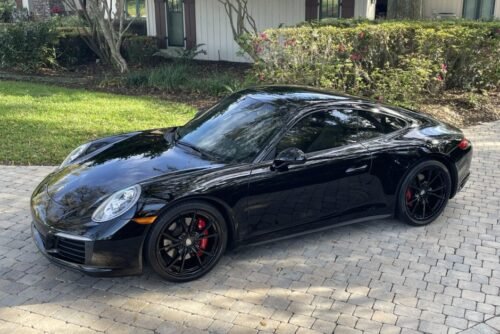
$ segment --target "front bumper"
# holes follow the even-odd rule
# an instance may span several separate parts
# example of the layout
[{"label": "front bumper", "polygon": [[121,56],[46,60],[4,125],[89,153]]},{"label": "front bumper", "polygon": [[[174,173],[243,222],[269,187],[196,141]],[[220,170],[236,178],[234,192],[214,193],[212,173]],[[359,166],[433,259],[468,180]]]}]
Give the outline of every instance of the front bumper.
[{"label": "front bumper", "polygon": [[144,237],[142,236],[117,240],[93,240],[89,238],[68,234],[58,231],[53,230],[43,224],[33,221],[31,228],[33,240],[41,253],[54,263],[65,267],[85,273],[92,276],[117,276],[136,275],[142,273],[142,250]]},{"label": "front bumper", "polygon": [[456,161],[455,165],[457,172],[457,179],[456,190],[454,195],[459,192],[464,188],[470,177],[471,173],[471,166],[473,155],[472,145],[465,154],[464,154]]}]

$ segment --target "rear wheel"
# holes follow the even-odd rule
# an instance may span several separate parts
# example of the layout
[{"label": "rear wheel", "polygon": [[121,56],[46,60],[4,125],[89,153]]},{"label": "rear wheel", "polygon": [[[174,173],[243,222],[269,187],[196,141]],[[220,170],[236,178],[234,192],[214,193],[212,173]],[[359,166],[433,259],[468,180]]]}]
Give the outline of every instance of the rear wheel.
[{"label": "rear wheel", "polygon": [[225,250],[227,241],[227,229],[223,216],[213,207],[206,203],[197,201],[181,204],[174,207],[156,222],[148,239],[146,247],[146,256],[153,269],[161,276],[167,280],[175,282],[185,282],[197,279],[210,271],[220,259]]},{"label": "rear wheel", "polygon": [[398,198],[398,216],[408,224],[420,226],[429,224],[439,217],[445,208],[450,196],[451,188],[451,179],[450,174],[446,166],[440,162],[433,160],[429,160],[421,163],[414,167],[404,180],[401,187]]}]

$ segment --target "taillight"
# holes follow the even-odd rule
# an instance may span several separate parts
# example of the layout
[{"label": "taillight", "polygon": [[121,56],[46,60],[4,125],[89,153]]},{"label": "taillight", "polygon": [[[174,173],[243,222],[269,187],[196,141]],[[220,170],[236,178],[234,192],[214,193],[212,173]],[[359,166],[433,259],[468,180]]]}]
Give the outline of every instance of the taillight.
[{"label": "taillight", "polygon": [[464,138],[465,139],[462,139],[460,143],[457,146],[459,149],[464,150],[468,149],[471,145],[470,141],[468,139]]}]

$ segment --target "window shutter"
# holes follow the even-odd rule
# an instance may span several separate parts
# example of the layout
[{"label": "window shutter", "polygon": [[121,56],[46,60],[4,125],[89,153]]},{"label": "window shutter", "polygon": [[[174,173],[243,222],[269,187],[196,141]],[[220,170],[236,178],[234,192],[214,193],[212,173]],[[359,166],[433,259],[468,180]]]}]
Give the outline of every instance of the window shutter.
[{"label": "window shutter", "polygon": [[158,40],[158,44],[159,48],[166,48],[166,9],[165,0],[155,0],[155,11],[156,31],[156,35]]},{"label": "window shutter", "polygon": [[344,0],[341,2],[342,10],[342,18],[354,18],[355,10],[355,0]]},{"label": "window shutter", "polygon": [[319,0],[306,0],[306,18],[305,18],[307,21],[316,20],[318,19],[318,14]]},{"label": "window shutter", "polygon": [[184,0],[185,19],[186,35],[186,49],[195,49],[197,44],[196,39],[196,25],[195,4],[195,0]]}]

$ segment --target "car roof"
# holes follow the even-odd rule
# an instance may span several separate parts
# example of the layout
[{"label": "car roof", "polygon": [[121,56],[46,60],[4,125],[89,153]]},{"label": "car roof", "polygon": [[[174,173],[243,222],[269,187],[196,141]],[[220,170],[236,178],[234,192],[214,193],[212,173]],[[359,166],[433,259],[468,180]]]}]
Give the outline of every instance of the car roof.
[{"label": "car roof", "polygon": [[344,101],[346,105],[350,105],[353,103],[368,103],[373,105],[373,102],[365,99],[345,94],[303,86],[287,85],[270,85],[248,88],[237,93],[241,96],[245,96],[253,99],[278,105],[289,104],[294,104],[300,109],[301,107],[312,106],[316,104],[334,103],[342,105]]},{"label": "car roof", "polygon": [[293,113],[308,107],[315,108],[326,107],[333,103],[339,107],[361,107],[367,110],[375,109],[382,110],[386,113],[405,118],[414,120],[424,117],[418,115],[412,111],[382,104],[363,98],[341,93],[318,89],[306,86],[288,85],[269,85],[250,88],[237,92],[241,96],[245,96],[259,101],[271,103],[277,105],[295,105],[296,108],[288,109]]}]

